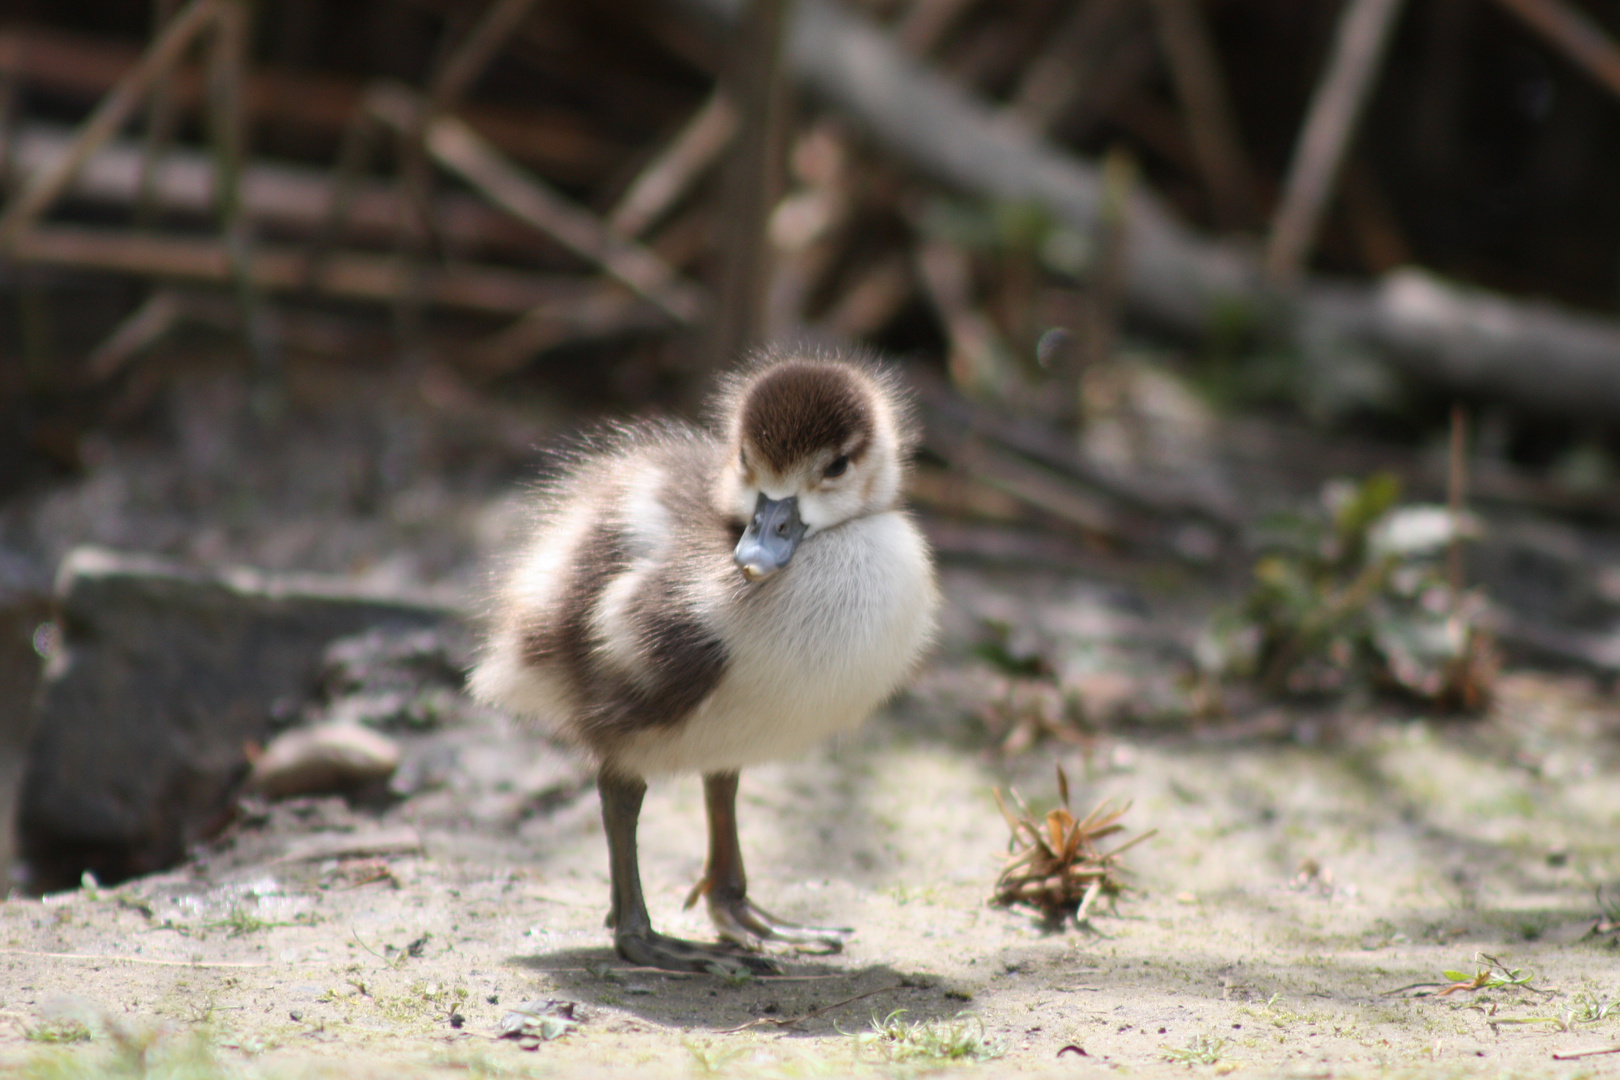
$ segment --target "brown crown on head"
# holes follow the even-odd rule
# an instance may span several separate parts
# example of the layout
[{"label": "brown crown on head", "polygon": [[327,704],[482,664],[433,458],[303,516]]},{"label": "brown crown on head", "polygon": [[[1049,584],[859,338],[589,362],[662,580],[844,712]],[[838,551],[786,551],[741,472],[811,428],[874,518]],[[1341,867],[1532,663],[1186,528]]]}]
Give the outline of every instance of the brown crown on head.
[{"label": "brown crown on head", "polygon": [[855,373],[843,364],[792,359],[773,365],[748,389],[741,416],[740,435],[762,459],[762,463],[775,472],[785,472],[796,463],[821,450],[833,447],[858,459],[873,437],[875,425],[872,406]]}]

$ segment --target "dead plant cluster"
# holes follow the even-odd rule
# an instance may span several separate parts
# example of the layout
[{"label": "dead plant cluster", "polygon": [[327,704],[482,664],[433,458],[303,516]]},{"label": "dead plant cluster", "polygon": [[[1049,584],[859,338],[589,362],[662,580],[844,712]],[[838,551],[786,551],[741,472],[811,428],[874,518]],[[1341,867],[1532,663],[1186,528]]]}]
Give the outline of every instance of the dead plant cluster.
[{"label": "dead plant cluster", "polygon": [[997,882],[992,902],[999,905],[1025,904],[1036,909],[1050,922],[1058,925],[1070,918],[1078,925],[1084,922],[1098,897],[1107,896],[1112,902],[1125,890],[1120,859],[1124,852],[1156,834],[1153,829],[1106,851],[1099,850],[1099,842],[1126,830],[1121,821],[1131,805],[1117,806],[1106,799],[1081,819],[1071,811],[1067,776],[1060,765],[1056,770],[1061,804],[1042,816],[1033,813],[1014,789],[1009,794],[1017,813],[1010,809],[999,788],[994,795],[1011,831],[1009,854]]}]

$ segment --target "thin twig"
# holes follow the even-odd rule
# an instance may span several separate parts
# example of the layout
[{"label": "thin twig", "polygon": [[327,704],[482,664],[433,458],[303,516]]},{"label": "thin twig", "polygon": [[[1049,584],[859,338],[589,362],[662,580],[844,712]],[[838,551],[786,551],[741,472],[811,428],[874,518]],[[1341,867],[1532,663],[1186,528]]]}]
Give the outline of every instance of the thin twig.
[{"label": "thin twig", "polygon": [[1555,1060],[1573,1060],[1610,1054],[1620,1053],[1620,1044],[1615,1046],[1563,1053],[1554,1053],[1550,1056]]},{"label": "thin twig", "polygon": [[538,305],[502,329],[468,345],[458,358],[458,363],[482,377],[494,377],[515,370],[534,356],[566,342],[586,338],[602,338],[638,331],[653,331],[666,324],[663,316],[615,285],[604,282],[594,293],[567,302]]},{"label": "thin twig", "polygon": [[[1100,266],[1086,293],[1087,316],[1084,331],[1084,365],[1094,370],[1112,359],[1124,305],[1131,228],[1130,211],[1137,184],[1138,170],[1135,160],[1128,151],[1115,147],[1109,150],[1104,160],[1102,213],[1099,222]],[[1078,395],[1078,385],[1068,390]]]},{"label": "thin twig", "polygon": [[[715,1034],[729,1034],[736,1033],[756,1027],[773,1026],[784,1028],[796,1026],[803,1022],[841,1007],[882,993],[905,989],[907,984],[902,983],[891,986],[879,988],[841,1000],[791,1019],[779,1019],[762,1017],[732,1028],[717,1030]],[[781,980],[773,978],[773,982]]]},{"label": "thin twig", "polygon": [[998,398],[1005,392],[1002,358],[1007,350],[995,325],[975,298],[971,257],[966,251],[944,240],[924,240],[916,247],[914,265],[924,293],[943,325],[949,345],[947,368],[953,383],[959,391],[973,398]]},{"label": "thin twig", "polygon": [[253,258],[251,225],[243,209],[242,178],[246,146],[246,120],[243,93],[251,30],[251,12],[245,0],[222,0],[216,23],[215,40],[208,64],[209,127],[215,155],[214,196],[233,287],[243,314],[243,329],[257,365],[256,401],[266,406],[279,395],[279,352],[271,322],[252,271]]},{"label": "thin twig", "polygon": [[[645,247],[617,237],[595,215],[560,194],[515,164],[461,121],[446,115],[428,121],[425,137],[427,150],[440,165],[458,174],[494,204],[593,263],[681,323],[697,322],[707,305],[704,294]],[[413,129],[421,106],[417,95],[404,86],[386,85],[375,89],[371,99],[377,115],[399,131]]]},{"label": "thin twig", "polygon": [[1448,508],[1451,519],[1451,533],[1447,554],[1448,582],[1454,594],[1460,594],[1464,584],[1461,526],[1467,495],[1467,409],[1460,401],[1452,407],[1448,462]]},{"label": "thin twig", "polygon": [[433,114],[454,109],[533,8],[535,0],[493,0],[477,23],[445,61],[434,78],[429,94],[430,110]]},{"label": "thin twig", "polygon": [[623,238],[637,238],[667,213],[686,193],[694,182],[718,160],[736,133],[738,122],[737,112],[722,91],[716,90],[666,147],[641,170],[606,220],[609,229]]},{"label": "thin twig", "polygon": [[[159,168],[173,140],[179,117],[179,113],[173,90],[173,71],[167,71],[159,77],[152,88],[147,110],[140,184],[135,211],[136,224],[150,224],[156,213],[156,192]],[[153,0],[153,25],[156,33],[172,19],[178,0]]]},{"label": "thin twig", "polygon": [[1413,983],[1394,989],[1382,992],[1380,996],[1394,996],[1415,989],[1440,988],[1451,985],[1450,982],[1427,981]]},{"label": "thin twig", "polygon": [[1081,95],[1088,93],[1101,71],[1106,50],[1102,46],[1113,36],[1118,36],[1120,17],[1135,8],[1130,0],[1080,0],[1053,32],[1044,50],[1028,63],[1011,99],[1010,110],[1035,130],[1045,132],[1053,128]]},{"label": "thin twig", "polygon": [[1620,50],[1599,24],[1584,12],[1560,0],[1496,0],[1500,5],[1519,18],[1615,94],[1620,95]]},{"label": "thin twig", "polygon": [[181,316],[183,309],[178,292],[169,288],[159,288],[151,293],[145,302],[120,322],[85,359],[85,374],[92,383],[104,382],[118,372],[130,359],[150,346],[169,331]]},{"label": "thin twig", "polygon": [[1199,168],[1208,189],[1217,225],[1225,229],[1240,229],[1251,223],[1256,208],[1253,173],[1243,149],[1214,41],[1198,0],[1152,0],[1161,44],[1185,115],[1185,122]]},{"label": "thin twig", "polygon": [[[15,263],[44,265],[217,284],[230,284],[230,263],[224,247],[217,239],[62,226],[37,227],[23,236],[9,258]],[[494,265],[459,262],[427,268],[423,289],[428,302],[441,307],[501,315],[520,315],[539,305],[550,305],[567,317],[569,306],[601,291],[601,282],[576,276],[544,275]],[[398,294],[405,271],[395,259],[383,254],[348,252],[332,255],[316,282],[322,295],[389,304]],[[285,292],[305,289],[309,256],[301,249],[259,244],[252,255],[251,271],[256,285],[266,291]]]},{"label": "thin twig", "polygon": [[974,0],[913,0],[895,27],[894,36],[903,49],[915,56],[924,56],[932,52],[946,36]]},{"label": "thin twig", "polygon": [[1274,281],[1288,287],[1299,277],[1312,245],[1342,160],[1371,89],[1388,40],[1402,6],[1402,0],[1351,0],[1340,16],[1329,62],[1314,94],[1290,164],[1281,203],[1274,217],[1265,255],[1265,266]]}]

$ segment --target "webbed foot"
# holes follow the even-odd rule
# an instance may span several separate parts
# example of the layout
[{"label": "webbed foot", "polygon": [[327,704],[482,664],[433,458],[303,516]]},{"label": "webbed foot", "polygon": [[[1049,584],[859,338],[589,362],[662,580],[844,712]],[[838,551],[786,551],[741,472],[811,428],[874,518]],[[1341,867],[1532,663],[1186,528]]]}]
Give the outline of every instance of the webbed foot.
[{"label": "webbed foot", "polygon": [[726,974],[744,972],[754,975],[780,975],[784,970],[780,964],[770,958],[754,954],[731,944],[705,944],[659,934],[651,930],[615,934],[615,948],[621,957],[637,965],[673,971]]}]

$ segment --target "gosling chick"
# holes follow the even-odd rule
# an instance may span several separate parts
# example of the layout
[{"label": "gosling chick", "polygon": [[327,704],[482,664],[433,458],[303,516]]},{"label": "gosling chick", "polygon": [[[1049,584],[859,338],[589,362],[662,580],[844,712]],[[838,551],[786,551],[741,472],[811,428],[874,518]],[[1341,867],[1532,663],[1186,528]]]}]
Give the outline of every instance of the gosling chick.
[{"label": "gosling chick", "polygon": [[[633,963],[670,970],[746,969],[766,974],[780,969],[757,952],[766,940],[839,947],[847,929],[800,926],[778,919],[749,901],[734,809],[740,768],[798,753],[830,734],[855,727],[891,694],[917,663],[932,634],[938,597],[930,551],[899,502],[915,435],[904,396],[892,374],[839,356],[771,355],[724,379],[712,403],[713,428],[654,420],[615,428],[591,441],[540,495],[534,527],[498,600],[495,626],[470,682],[482,700],[535,721],[594,756],[610,856],[611,925],[618,954]],[[635,833],[648,777],[691,771],[704,775],[709,844],[705,874],[687,903],[703,895],[724,945],[707,945],[658,934],[651,927],[640,883]]]}]

